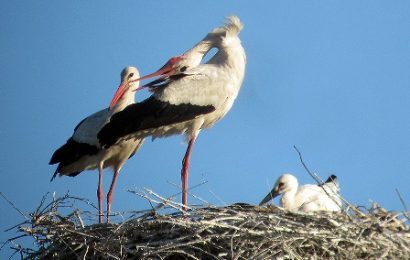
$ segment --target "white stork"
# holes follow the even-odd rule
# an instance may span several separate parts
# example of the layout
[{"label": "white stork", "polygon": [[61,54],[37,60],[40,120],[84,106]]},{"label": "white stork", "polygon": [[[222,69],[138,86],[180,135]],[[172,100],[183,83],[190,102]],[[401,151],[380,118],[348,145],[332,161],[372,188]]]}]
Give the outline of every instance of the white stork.
[{"label": "white stork", "polygon": [[287,210],[294,211],[308,212],[319,211],[341,211],[342,202],[339,193],[339,187],[336,176],[332,175],[321,185],[317,185],[307,184],[299,187],[297,178],[290,174],[284,174],[279,177],[270,193],[261,201],[260,206],[265,204],[282,193],[280,201],[280,206]]},{"label": "white stork", "polygon": [[[148,84],[153,92],[152,96],[140,103],[132,105],[113,116],[108,124],[98,134],[99,141],[106,147],[110,147],[123,140],[152,136],[153,138],[162,137],[178,134],[185,134],[188,142],[188,146],[182,162],[181,178],[182,182],[182,202],[186,207],[187,201],[188,172],[192,147],[201,129],[212,127],[219,120],[225,116],[232,106],[238,94],[244,78],[246,60],[246,56],[238,35],[243,26],[238,17],[231,15],[225,25],[215,29],[205,37],[203,41],[185,54],[171,59],[159,71],[141,78],[142,79],[159,75],[163,75],[160,79]],[[205,64],[199,64],[206,53],[213,47],[218,49],[217,53]]]},{"label": "white stork", "polygon": [[107,197],[107,223],[109,220],[114,188],[119,173],[122,167],[127,160],[136,153],[143,143],[143,139],[136,139],[124,140],[119,142],[107,149],[102,149],[97,134],[106,123],[112,115],[122,110],[129,105],[135,103],[135,91],[139,85],[137,80],[140,76],[138,70],[134,67],[126,67],[121,74],[121,84],[111,102],[110,107],[99,111],[82,120],[75,128],[72,137],[69,138],[66,143],[54,152],[49,164],[58,164],[57,168],[51,180],[52,181],[57,175],[62,176],[64,175],[73,177],[85,170],[99,169],[99,177],[97,193],[99,212],[99,222],[102,222],[103,213],[102,206],[103,190],[102,185],[103,169],[108,167],[113,168],[114,173],[110,188]]}]

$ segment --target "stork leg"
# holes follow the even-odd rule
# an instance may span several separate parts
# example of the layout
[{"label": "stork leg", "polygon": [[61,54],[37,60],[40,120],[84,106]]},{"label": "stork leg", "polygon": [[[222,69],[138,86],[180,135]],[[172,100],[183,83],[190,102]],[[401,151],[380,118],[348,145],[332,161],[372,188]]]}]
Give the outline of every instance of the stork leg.
[{"label": "stork leg", "polygon": [[120,171],[120,169],[116,169],[114,173],[113,177],[109,191],[107,195],[107,211],[106,215],[107,219],[107,223],[110,223],[110,214],[111,206],[113,195],[114,188],[118,175]]},{"label": "stork leg", "polygon": [[188,184],[189,170],[191,153],[193,145],[196,139],[196,135],[189,140],[189,141],[187,149],[184,157],[182,163],[181,177],[182,185],[182,204],[183,204],[185,209],[186,209],[187,203],[187,190]]},{"label": "stork leg", "polygon": [[103,163],[100,163],[99,168],[99,177],[97,193],[98,204],[99,216],[99,223],[102,223],[103,213],[102,207],[103,191],[102,183],[103,171]]}]

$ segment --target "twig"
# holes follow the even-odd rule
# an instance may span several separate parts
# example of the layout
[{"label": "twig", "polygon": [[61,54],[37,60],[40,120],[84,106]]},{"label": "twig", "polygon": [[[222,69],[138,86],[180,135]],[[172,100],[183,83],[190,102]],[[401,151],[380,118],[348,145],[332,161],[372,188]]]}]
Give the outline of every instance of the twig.
[{"label": "twig", "polygon": [[408,209],[407,204],[405,202],[398,189],[397,188],[395,189],[398,196],[400,200],[405,211],[403,213],[406,218],[410,221],[410,217],[408,213],[409,212]]},{"label": "twig", "polygon": [[11,238],[7,240],[1,244],[0,250],[2,250],[5,245],[13,241],[26,236],[28,235],[24,234],[22,235],[21,235]]},{"label": "twig", "polygon": [[30,220],[30,218],[24,214],[21,210],[16,207],[13,202],[6,197],[2,192],[0,192],[0,196],[2,196],[5,201],[6,199],[6,203],[7,202],[18,212],[27,220]]},{"label": "twig", "polygon": [[185,212],[184,207],[189,210],[190,209],[191,209],[190,207],[182,205],[183,204],[168,199],[163,197],[151,190],[146,188],[144,188],[145,191],[149,193],[149,194],[154,196],[158,198],[164,202],[162,203],[164,203],[173,208],[181,212]]},{"label": "twig", "polygon": [[74,214],[75,214],[79,221],[82,228],[86,227],[85,226],[83,221],[81,217],[80,211],[78,209],[76,210],[75,210]]},{"label": "twig", "polygon": [[[166,206],[168,204],[166,203],[156,201],[157,205],[154,207],[155,206],[151,203],[154,202],[147,196],[139,193],[134,190],[126,190],[129,192],[144,198],[150,203],[152,210],[150,210],[147,214],[149,215],[158,210]],[[197,184],[190,187],[189,187],[188,191],[192,190],[207,183],[209,181],[204,181],[202,182]],[[171,201],[177,196],[181,194],[181,192],[179,192],[174,194],[165,199],[168,201]],[[171,184],[179,188],[180,188],[180,186],[174,183],[170,182],[169,183]]]},{"label": "twig", "polygon": [[319,185],[323,184],[323,182],[316,174],[312,173],[304,162],[302,156],[302,155],[298,148],[295,145],[293,146],[297,153],[298,153],[299,157],[300,160],[303,166],[308,173]]}]

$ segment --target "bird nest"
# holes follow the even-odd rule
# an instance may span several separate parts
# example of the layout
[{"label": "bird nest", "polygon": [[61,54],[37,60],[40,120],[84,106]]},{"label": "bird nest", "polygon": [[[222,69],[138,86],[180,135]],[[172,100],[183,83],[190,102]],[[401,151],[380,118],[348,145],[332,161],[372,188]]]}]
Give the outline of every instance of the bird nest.
[{"label": "bird nest", "polygon": [[[376,205],[366,211],[348,209],[348,213],[332,213],[326,212],[310,214],[288,212],[274,206],[262,207],[245,204],[237,204],[223,207],[207,206],[190,208],[185,212],[179,203],[161,197],[151,191],[145,190],[142,196],[148,199],[153,204],[153,209],[145,212],[133,212],[134,216],[124,219],[120,224],[84,224],[90,217],[90,212],[77,210],[73,205],[79,201],[88,202],[68,195],[58,199],[54,198],[47,204],[43,201],[36,211],[30,215],[30,219],[15,227],[21,235],[8,241],[16,251],[25,259],[205,259],[357,259],[410,259],[410,231],[407,213],[390,212]],[[35,240],[36,249],[25,248],[18,245],[18,240],[27,235]],[[63,214],[62,210],[71,212]]]}]

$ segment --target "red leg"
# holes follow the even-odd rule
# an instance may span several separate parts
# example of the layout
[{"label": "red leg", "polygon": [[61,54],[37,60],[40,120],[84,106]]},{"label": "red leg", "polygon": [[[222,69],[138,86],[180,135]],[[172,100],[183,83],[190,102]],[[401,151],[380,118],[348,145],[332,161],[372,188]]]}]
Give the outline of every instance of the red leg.
[{"label": "red leg", "polygon": [[102,207],[103,189],[102,185],[103,169],[103,164],[100,164],[99,169],[99,177],[97,193],[98,202],[99,218],[99,223],[102,223],[103,213]]},{"label": "red leg", "polygon": [[189,169],[191,153],[192,148],[194,143],[196,139],[196,137],[194,137],[190,139],[188,145],[185,155],[182,162],[181,178],[182,184],[182,202],[185,207],[184,207],[186,210],[187,202],[187,189],[188,185]]},{"label": "red leg", "polygon": [[107,223],[110,223],[110,214],[111,206],[113,195],[114,187],[119,173],[120,169],[119,169],[114,172],[114,173],[111,185],[109,191],[107,195]]}]

